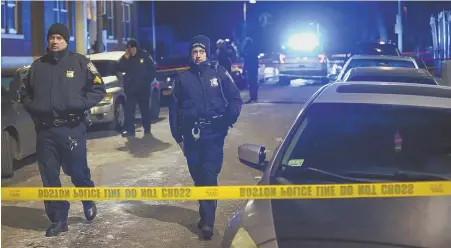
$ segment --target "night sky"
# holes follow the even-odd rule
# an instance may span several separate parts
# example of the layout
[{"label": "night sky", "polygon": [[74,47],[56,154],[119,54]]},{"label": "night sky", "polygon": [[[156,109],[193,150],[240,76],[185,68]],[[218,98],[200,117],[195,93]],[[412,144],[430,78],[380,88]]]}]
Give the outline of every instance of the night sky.
[{"label": "night sky", "polygon": [[[330,46],[346,46],[360,40],[362,36],[370,37],[372,32],[378,34],[373,9],[379,8],[384,18],[389,38],[396,40],[394,30],[395,16],[397,12],[397,2],[366,2],[362,1],[346,2],[292,2],[288,1],[268,2],[257,1],[257,4],[248,4],[248,28],[255,31],[254,37],[264,41],[266,47],[271,47],[278,43],[278,38],[282,29],[296,20],[313,19],[319,21],[326,31]],[[220,38],[233,37],[234,31],[239,37],[243,20],[243,2],[228,1],[218,2],[178,2],[156,1],[156,25],[171,26],[176,34],[176,39],[180,41],[186,41],[196,34],[204,34],[208,36],[214,41]],[[422,2],[403,2],[407,7],[407,19],[404,26],[405,42],[429,43],[431,35],[429,21],[431,14],[436,14],[442,10],[451,10],[451,2],[434,2],[424,1]],[[264,11],[273,14],[274,24],[264,30],[260,29],[257,19]]]}]

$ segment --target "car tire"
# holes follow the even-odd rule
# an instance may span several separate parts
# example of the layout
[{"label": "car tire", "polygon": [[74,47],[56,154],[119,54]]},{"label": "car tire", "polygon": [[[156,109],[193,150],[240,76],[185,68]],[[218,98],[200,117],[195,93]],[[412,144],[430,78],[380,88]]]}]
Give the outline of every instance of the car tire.
[{"label": "car tire", "polygon": [[114,106],[114,119],[110,124],[110,129],[115,130],[122,130],[124,126],[125,118],[125,103],[123,99],[122,98],[118,98]]},{"label": "car tire", "polygon": [[154,121],[159,119],[160,111],[160,95],[158,91],[154,91],[152,92],[151,101],[151,120],[153,120]]},{"label": "car tire", "polygon": [[14,173],[14,169],[16,161],[15,156],[16,139],[7,131],[3,131],[2,133],[1,140],[1,171],[2,177],[9,178],[13,177]]}]

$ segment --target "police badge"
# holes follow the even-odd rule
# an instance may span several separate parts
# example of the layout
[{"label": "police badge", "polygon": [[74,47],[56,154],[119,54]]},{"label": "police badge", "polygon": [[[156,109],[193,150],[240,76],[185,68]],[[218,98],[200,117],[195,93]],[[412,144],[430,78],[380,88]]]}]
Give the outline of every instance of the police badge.
[{"label": "police badge", "polygon": [[218,79],[216,78],[212,78],[210,81],[211,88],[212,87],[218,87],[219,86]]}]

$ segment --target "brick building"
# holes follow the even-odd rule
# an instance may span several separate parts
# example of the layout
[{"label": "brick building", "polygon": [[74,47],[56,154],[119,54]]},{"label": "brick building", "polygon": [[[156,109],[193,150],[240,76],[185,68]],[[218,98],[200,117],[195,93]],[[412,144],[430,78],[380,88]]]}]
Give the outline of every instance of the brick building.
[{"label": "brick building", "polygon": [[[46,37],[47,31],[51,24],[58,22],[66,24],[70,28],[71,38],[69,48],[74,51],[85,54],[89,48],[94,42],[97,32],[96,15],[97,7],[99,2],[91,0],[81,1],[64,1],[60,0],[48,1],[7,1],[1,1],[1,28],[2,32],[1,39],[1,45],[2,67],[29,64],[36,58],[42,56],[45,52],[45,48],[47,44]],[[124,49],[124,45],[128,39],[133,38],[137,31],[136,3],[132,1],[102,1],[100,5],[103,13],[103,30],[104,43],[107,51],[118,50]]]}]

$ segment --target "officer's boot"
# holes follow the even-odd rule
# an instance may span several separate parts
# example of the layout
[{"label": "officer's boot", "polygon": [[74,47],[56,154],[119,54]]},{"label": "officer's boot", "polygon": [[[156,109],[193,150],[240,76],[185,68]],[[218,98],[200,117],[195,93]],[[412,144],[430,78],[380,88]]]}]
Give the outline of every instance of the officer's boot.
[{"label": "officer's boot", "polygon": [[97,212],[96,204],[94,202],[90,202],[92,203],[84,205],[84,214],[87,220],[89,221],[93,220],[96,216]]},{"label": "officer's boot", "polygon": [[206,240],[210,240],[214,234],[213,229],[212,227],[205,225],[203,227],[202,225],[201,231],[204,239]]},{"label": "officer's boot", "polygon": [[67,232],[68,231],[68,227],[67,222],[60,221],[62,222],[53,222],[50,227],[46,230],[46,232],[45,236],[48,237],[58,236],[59,234],[63,232]]}]

